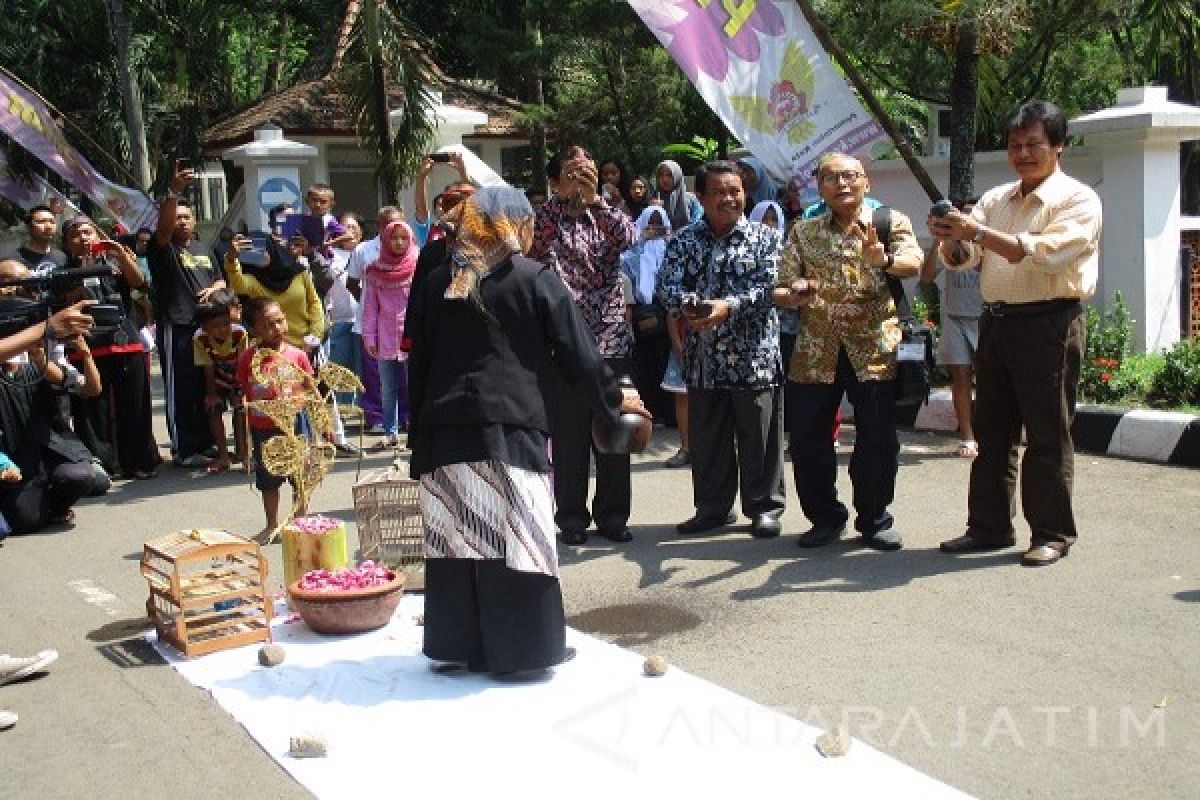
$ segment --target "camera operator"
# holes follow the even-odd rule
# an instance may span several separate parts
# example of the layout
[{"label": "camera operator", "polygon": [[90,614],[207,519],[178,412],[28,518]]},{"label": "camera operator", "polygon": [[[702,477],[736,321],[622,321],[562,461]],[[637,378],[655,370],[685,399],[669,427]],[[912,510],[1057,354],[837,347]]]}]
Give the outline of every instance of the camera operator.
[{"label": "camera operator", "polygon": [[132,250],[116,242],[102,237],[87,217],[77,217],[65,223],[63,238],[68,257],[67,270],[114,263],[118,272],[110,277],[85,278],[81,287],[73,290],[72,298],[91,298],[99,303],[91,310],[98,322],[87,338],[101,375],[103,387],[100,395],[93,398],[73,397],[71,404],[75,431],[110,475],[123,474],[125,478],[144,479],[152,478],[161,460],[152,430],[152,410],[149,375],[143,345],[135,319],[132,292],[146,283]]},{"label": "camera operator", "polygon": [[192,341],[196,329],[195,310],[198,302],[206,302],[215,290],[226,287],[220,263],[214,263],[201,244],[194,239],[195,220],[191,209],[179,196],[194,179],[194,171],[176,164],[169,190],[159,209],[157,225],[147,251],[148,264],[155,289],[155,313],[158,349],[166,393],[167,422],[176,465],[192,468],[206,466],[210,461],[204,454],[212,445],[207,416],[202,401],[205,390],[203,371],[192,362]]},{"label": "camera operator", "polygon": [[[0,509],[15,534],[33,533],[49,525],[70,523],[74,517],[71,507],[82,497],[92,494],[99,486],[88,448],[73,434],[58,410],[57,394],[65,389],[87,396],[100,394],[101,379],[82,333],[90,328],[92,319],[82,312],[83,303],[78,303],[53,315],[50,319],[0,340],[0,356],[7,359],[0,370],[0,450],[10,457],[20,472],[19,480],[0,483]],[[47,358],[44,339],[48,330],[55,337],[63,337],[69,348],[79,354],[81,373]],[[29,271],[19,260],[0,260],[0,282],[29,277]],[[15,287],[0,287],[0,300],[21,292]]]}]

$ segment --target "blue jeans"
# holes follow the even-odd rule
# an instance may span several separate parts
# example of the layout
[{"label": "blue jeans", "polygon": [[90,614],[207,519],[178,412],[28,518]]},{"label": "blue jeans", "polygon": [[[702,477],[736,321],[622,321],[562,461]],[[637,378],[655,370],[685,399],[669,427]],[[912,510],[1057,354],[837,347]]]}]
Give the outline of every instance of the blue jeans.
[{"label": "blue jeans", "polygon": [[407,401],[407,363],[389,359],[378,359],[378,366],[380,379],[383,416],[382,426],[386,435],[391,436],[398,434],[398,422],[407,423],[408,412]]},{"label": "blue jeans", "polygon": [[[329,330],[325,346],[329,361],[344,367],[361,376],[361,359],[362,353],[361,336],[354,333],[352,322],[333,323]],[[336,394],[338,403],[345,405],[351,403],[352,393],[340,392]]]}]

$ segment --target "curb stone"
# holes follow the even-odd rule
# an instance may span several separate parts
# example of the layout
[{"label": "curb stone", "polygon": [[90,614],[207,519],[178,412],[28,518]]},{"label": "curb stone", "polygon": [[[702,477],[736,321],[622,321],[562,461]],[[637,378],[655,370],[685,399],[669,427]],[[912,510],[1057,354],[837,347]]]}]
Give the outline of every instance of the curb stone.
[{"label": "curb stone", "polygon": [[[1126,409],[1081,403],[1077,408],[1072,430],[1076,451],[1188,467],[1200,467],[1200,416],[1185,413],[1142,409]],[[919,409],[911,425],[914,429],[956,434],[957,426],[949,388],[933,390],[928,402]],[[842,411],[844,420],[852,420],[853,408],[843,400]],[[902,424],[910,421],[903,412],[898,415]]]}]

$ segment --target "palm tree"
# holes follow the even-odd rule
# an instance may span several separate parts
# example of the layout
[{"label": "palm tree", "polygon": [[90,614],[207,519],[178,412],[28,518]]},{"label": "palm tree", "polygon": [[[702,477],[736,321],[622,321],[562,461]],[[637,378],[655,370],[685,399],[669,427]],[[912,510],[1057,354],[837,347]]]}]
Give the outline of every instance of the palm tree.
[{"label": "palm tree", "polygon": [[[386,204],[397,203],[400,184],[415,174],[421,158],[432,142],[435,123],[432,114],[433,100],[426,87],[434,72],[426,55],[430,48],[418,29],[388,0],[349,0],[334,65],[334,74],[344,94],[344,100],[365,145],[378,155],[377,176]],[[393,100],[403,112],[394,128],[391,116]]]}]

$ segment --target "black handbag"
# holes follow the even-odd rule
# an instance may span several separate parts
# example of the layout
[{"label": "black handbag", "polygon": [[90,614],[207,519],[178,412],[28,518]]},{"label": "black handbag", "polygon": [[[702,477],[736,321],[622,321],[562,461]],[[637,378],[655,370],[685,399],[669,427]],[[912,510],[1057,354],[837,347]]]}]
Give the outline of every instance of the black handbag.
[{"label": "black handbag", "polygon": [[[930,392],[933,373],[935,365],[933,332],[926,323],[915,320],[900,278],[884,273],[895,305],[902,333],[902,338],[896,353],[895,402],[897,406],[920,406],[927,402]],[[880,241],[884,244],[885,250],[890,251],[891,209],[887,207],[879,207],[873,213],[873,223]]]}]

